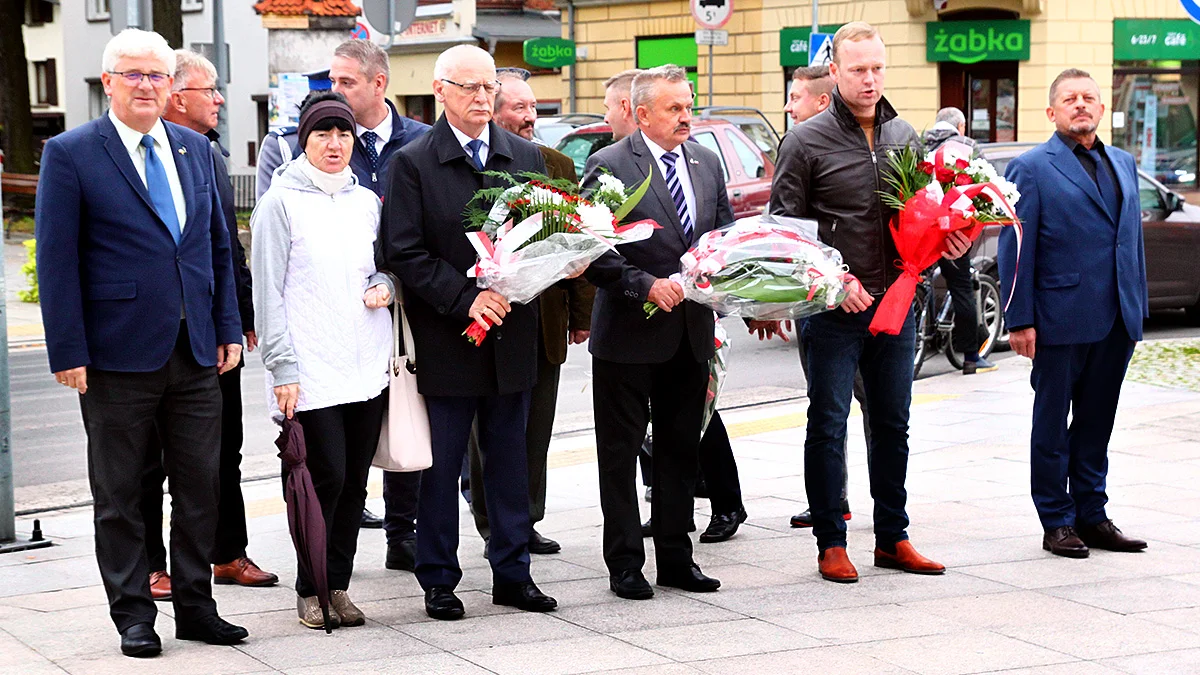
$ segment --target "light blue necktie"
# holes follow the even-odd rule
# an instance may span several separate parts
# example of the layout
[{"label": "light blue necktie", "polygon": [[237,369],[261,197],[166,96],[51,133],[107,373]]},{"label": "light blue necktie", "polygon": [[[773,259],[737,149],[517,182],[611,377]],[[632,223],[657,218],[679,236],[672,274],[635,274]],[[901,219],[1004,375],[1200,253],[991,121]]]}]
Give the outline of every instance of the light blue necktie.
[{"label": "light blue necktie", "polygon": [[667,152],[662,155],[661,159],[665,168],[665,178],[668,188],[677,210],[685,237],[690,244],[692,238],[693,226],[682,187],[677,175],[675,163],[678,157],[674,152]]},{"label": "light blue necktie", "polygon": [[151,202],[155,210],[167,227],[177,246],[181,239],[181,230],[165,168],[154,150],[155,141],[151,135],[144,135],[141,140],[141,144],[145,149],[145,168],[147,187]]},{"label": "light blue necktie", "polygon": [[482,140],[475,139],[467,143],[467,147],[471,150],[471,160],[477,170],[482,171],[484,167],[480,152],[484,144]]}]

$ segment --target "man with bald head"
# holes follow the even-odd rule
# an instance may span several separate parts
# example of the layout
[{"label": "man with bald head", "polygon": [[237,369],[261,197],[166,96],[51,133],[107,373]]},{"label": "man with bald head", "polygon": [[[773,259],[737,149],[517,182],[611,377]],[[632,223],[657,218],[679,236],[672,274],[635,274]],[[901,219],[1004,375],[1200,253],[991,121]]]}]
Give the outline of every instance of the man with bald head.
[{"label": "man with bald head", "polygon": [[[493,576],[492,603],[541,612],[554,610],[558,602],[542,593],[531,580],[529,553],[530,526],[526,433],[530,396],[538,375],[538,321],[534,307],[510,304],[500,293],[481,289],[465,273],[478,259],[466,236],[462,212],[477,190],[505,184],[483,172],[545,172],[545,162],[535,146],[492,122],[494,100],[501,87],[491,55],[475,46],[459,45],[444,51],[435,62],[433,92],[445,111],[429,132],[398,151],[390,167],[380,234],[384,268],[398,276],[404,287],[404,304],[415,341],[418,389],[426,401],[430,423],[433,464],[421,474],[415,575],[425,592],[426,613],[437,620],[462,618],[465,608],[453,591],[463,575],[457,557],[459,479],[473,420],[477,419],[485,501],[488,508],[490,531],[488,550]],[[495,323],[483,343],[476,347],[461,334],[470,321]]]},{"label": "man with bald head", "polygon": [[[591,313],[595,289],[583,278],[565,279],[545,290],[538,299],[539,316],[537,380],[532,390],[526,436],[531,525],[541,521],[545,514],[548,451],[556,408],[560,369],[566,359],[568,344],[582,344],[590,335]],[[527,82],[529,71],[517,68],[505,68],[497,72],[501,87],[496,96],[495,121],[502,128],[536,144],[545,161],[547,176],[578,181],[573,161],[562,153],[539,143],[532,133],[537,117],[535,94]],[[482,467],[477,442],[470,445],[470,467],[471,507],[477,529],[485,540],[485,552],[490,533]],[[560,544],[530,528],[529,551],[534,554],[553,554],[561,550]]]}]

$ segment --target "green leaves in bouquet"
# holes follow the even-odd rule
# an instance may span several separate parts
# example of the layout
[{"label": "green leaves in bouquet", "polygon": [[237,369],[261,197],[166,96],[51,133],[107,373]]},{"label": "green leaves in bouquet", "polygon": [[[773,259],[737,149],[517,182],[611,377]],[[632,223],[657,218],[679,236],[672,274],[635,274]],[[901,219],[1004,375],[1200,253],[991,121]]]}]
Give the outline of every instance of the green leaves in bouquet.
[{"label": "green leaves in bouquet", "polygon": [[626,200],[613,214],[617,222],[621,222],[637,205],[647,192],[650,186],[650,182],[654,172],[653,166],[650,166],[647,173],[647,177],[629,196]]},{"label": "green leaves in bouquet", "polygon": [[[530,182],[539,182],[559,191],[572,195],[579,195],[579,186],[573,180],[561,178],[553,178],[537,172],[521,172],[515,175],[500,171],[484,171],[479,174],[506,184],[478,190],[467,204],[463,213],[465,227],[470,230],[479,230],[483,229],[493,204],[502,198],[505,191],[512,187]],[[522,215],[516,219],[521,220],[532,213],[524,213],[518,208],[517,211]]]},{"label": "green leaves in bouquet", "polygon": [[911,144],[900,150],[889,150],[888,155],[891,170],[884,173],[883,180],[891,189],[879,192],[882,203],[892,209],[903,210],[905,203],[921,189],[929,184],[931,177],[919,169],[919,164],[923,161],[923,157],[918,149]]}]

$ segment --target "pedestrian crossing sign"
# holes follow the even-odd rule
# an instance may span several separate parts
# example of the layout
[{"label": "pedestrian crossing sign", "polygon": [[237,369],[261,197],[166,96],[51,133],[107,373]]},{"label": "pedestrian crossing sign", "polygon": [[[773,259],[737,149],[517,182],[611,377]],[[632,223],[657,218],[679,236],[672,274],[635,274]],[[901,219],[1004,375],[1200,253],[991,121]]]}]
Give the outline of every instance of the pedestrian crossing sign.
[{"label": "pedestrian crossing sign", "polygon": [[817,66],[828,65],[832,63],[832,51],[833,35],[829,33],[811,33],[809,37],[809,66]]}]

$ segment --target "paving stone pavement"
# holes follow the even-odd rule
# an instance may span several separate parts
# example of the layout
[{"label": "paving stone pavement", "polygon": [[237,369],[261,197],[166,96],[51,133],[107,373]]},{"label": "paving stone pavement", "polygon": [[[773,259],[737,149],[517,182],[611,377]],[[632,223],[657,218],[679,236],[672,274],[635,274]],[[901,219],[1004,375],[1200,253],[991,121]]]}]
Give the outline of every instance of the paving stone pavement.
[{"label": "paving stone pavement", "polygon": [[[300,627],[294,612],[294,559],[277,481],[247,483],[252,557],[284,579],[277,588],[213,587],[222,615],[249,628],[251,638],[237,647],[215,647],[174,640],[170,604],[161,604],[157,629],[164,639],[164,655],[145,661],[121,657],[93,557],[90,511],[79,509],[41,514],[43,528],[56,547],[0,557],[0,673],[172,673],[357,673],[549,675],[600,673],[634,675],[803,673],[951,675],[992,672],[1050,675],[1200,672],[1200,392],[1127,382],[1110,452],[1110,515],[1127,532],[1150,540],[1149,550],[1136,555],[1096,551],[1086,561],[1056,558],[1040,550],[1040,530],[1028,493],[1029,365],[1012,358],[997,372],[970,377],[954,374],[925,379],[915,384],[908,486],[911,538],[919,550],[949,566],[944,577],[925,577],[873,568],[870,504],[861,425],[851,419],[849,551],[863,578],[853,586],[825,583],[816,574],[815,543],[809,531],[790,529],[787,518],[805,507],[802,453],[804,407],[796,404],[727,412],[750,519],[731,542],[695,545],[697,563],[724,583],[717,594],[691,594],[660,588],[649,602],[621,601],[609,592],[600,547],[601,522],[592,437],[557,438],[552,449],[548,514],[538,530],[562,543],[562,554],[534,557],[533,574],[541,587],[560,601],[559,611],[538,616],[491,605],[489,571],[464,506],[461,514],[464,621],[445,623],[427,619],[413,575],[383,570],[383,533],[363,530],[351,593],[368,617],[367,626],[325,633]],[[707,501],[697,500],[698,527],[707,521]],[[28,533],[32,518],[22,518],[17,529]],[[651,553],[646,577],[655,579]]]}]

